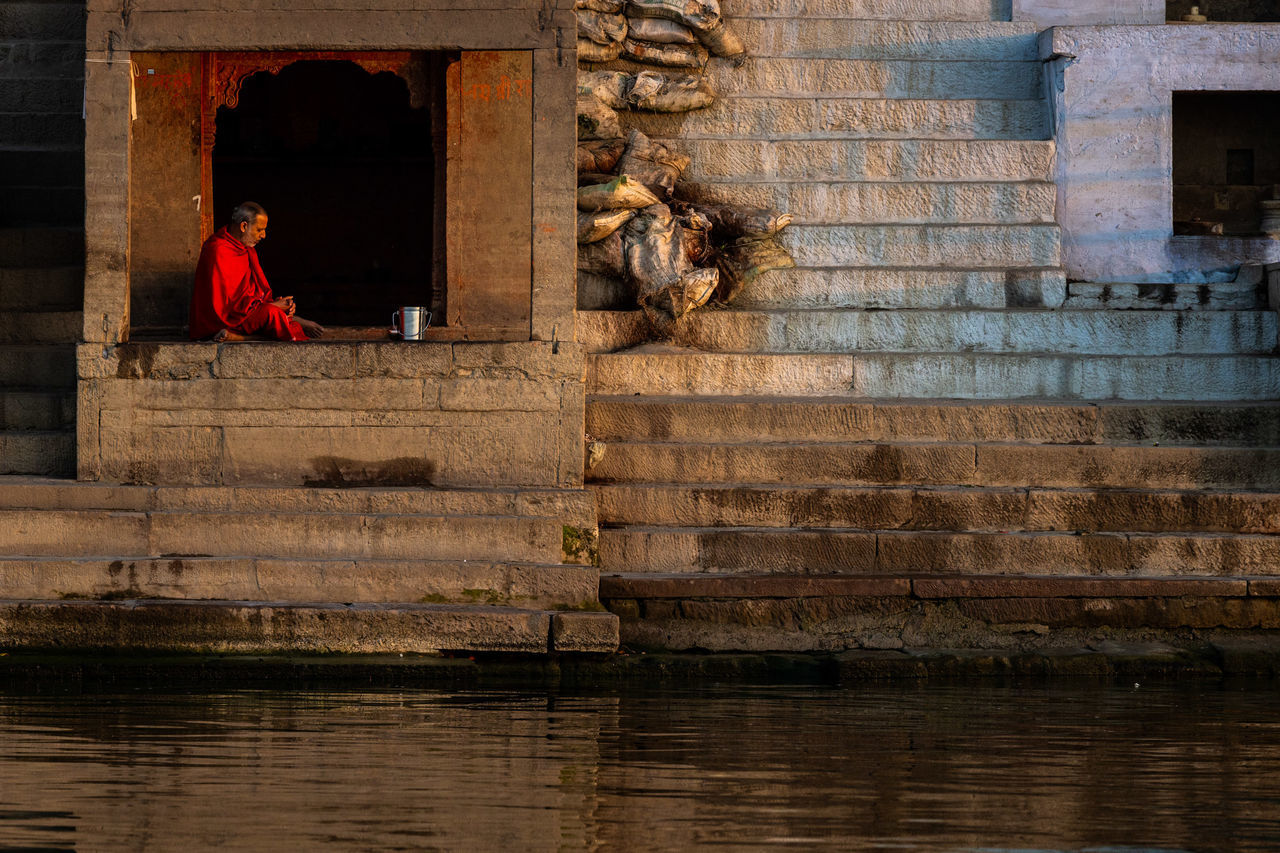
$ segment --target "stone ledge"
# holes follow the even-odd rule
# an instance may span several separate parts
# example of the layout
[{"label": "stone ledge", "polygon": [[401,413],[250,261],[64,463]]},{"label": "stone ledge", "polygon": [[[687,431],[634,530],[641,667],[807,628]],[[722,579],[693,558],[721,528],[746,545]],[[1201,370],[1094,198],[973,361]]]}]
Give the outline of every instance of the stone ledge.
[{"label": "stone ledge", "polygon": [[758,575],[604,575],[600,583],[600,596],[605,599],[719,599],[774,598],[789,599],[840,596],[875,597],[913,597],[919,599],[1114,598],[1212,597],[1217,598],[1280,597],[1280,578],[1086,577],[978,576],[780,576]]},{"label": "stone ledge", "polygon": [[[236,601],[179,602],[175,601],[65,602],[0,600],[0,647],[23,649],[99,649],[195,653],[268,653],[431,654],[452,651],[546,654],[553,648],[562,651],[612,651],[610,636],[616,640],[617,620],[610,614],[560,614],[548,611],[478,606],[391,604],[334,605]],[[563,616],[558,633],[553,633],[553,622]]]},{"label": "stone ledge", "polygon": [[732,599],[747,598],[798,598],[838,596],[900,597],[911,596],[911,579],[894,577],[846,576],[809,577],[801,576],[729,575],[707,576],[673,575],[610,576],[601,577],[600,594],[601,599],[675,599],[698,598]]}]

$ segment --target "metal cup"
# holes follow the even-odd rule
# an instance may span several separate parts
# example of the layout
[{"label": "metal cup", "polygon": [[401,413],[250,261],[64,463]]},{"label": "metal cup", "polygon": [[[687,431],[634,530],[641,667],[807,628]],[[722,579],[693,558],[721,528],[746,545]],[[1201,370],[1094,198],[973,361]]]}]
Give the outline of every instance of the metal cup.
[{"label": "metal cup", "polygon": [[400,334],[403,340],[423,340],[432,315],[430,310],[426,307],[404,306],[394,312],[392,316],[392,331]]}]

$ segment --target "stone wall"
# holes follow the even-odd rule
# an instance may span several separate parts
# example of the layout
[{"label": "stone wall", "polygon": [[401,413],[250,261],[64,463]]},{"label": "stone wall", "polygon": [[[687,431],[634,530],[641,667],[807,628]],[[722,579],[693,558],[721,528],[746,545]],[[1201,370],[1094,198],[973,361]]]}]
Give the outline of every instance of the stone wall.
[{"label": "stone wall", "polygon": [[78,355],[80,376],[79,471],[80,479],[163,484],[269,484],[327,486],[543,487],[582,488],[585,357],[575,343],[520,343],[289,343],[81,345]]},{"label": "stone wall", "polygon": [[1280,241],[1261,238],[1173,236],[1173,191],[1172,104],[1174,91],[1259,91],[1280,89],[1280,25],[1255,24],[1229,26],[1166,26],[1057,27],[1041,35],[1040,57],[1049,62],[1050,90],[1057,155],[1057,220],[1063,229],[1063,261],[1069,278],[1090,281],[1231,281],[1242,262],[1264,263],[1280,260]]}]

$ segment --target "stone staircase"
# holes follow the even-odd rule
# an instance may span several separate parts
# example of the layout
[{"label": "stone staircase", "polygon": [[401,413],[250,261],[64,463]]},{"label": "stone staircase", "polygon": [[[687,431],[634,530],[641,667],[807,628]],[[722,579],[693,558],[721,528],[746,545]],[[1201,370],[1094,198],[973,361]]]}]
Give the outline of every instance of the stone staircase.
[{"label": "stone staircase", "polygon": [[311,488],[124,485],[8,477],[0,492],[0,637],[11,646],[88,648],[106,646],[181,651],[439,652],[453,650],[532,653],[613,651],[617,641],[616,617],[597,611],[598,569],[570,561],[589,559],[565,533],[566,516],[591,524],[591,497],[582,491],[385,488]]},{"label": "stone staircase", "polygon": [[[712,63],[719,102],[689,116],[635,116],[634,125],[692,156],[687,196],[777,207],[797,217],[782,237],[798,266],[757,279],[731,307],[697,313],[669,343],[644,345],[644,320],[607,299],[608,288],[583,288],[578,337],[589,346],[587,430],[605,450],[588,472],[601,523],[602,595],[623,615],[623,642],[706,648],[768,647],[753,628],[789,635],[785,648],[902,645],[891,621],[859,622],[833,601],[881,594],[846,585],[815,592],[814,575],[912,583],[935,576],[1146,579],[1266,577],[1280,573],[1280,377],[1276,321],[1257,268],[1221,285],[1066,283],[1054,215],[1053,160],[1033,25],[991,19],[1000,4],[919,1],[882,4],[746,0],[724,6],[753,55],[741,69]],[[1027,595],[1008,585],[992,595]]]},{"label": "stone staircase", "polygon": [[84,134],[82,117],[85,8],[83,3],[45,2],[8,4],[0,10],[0,193],[6,201],[0,209],[0,474],[35,474],[71,477],[75,473],[75,342],[80,338],[83,295]]}]

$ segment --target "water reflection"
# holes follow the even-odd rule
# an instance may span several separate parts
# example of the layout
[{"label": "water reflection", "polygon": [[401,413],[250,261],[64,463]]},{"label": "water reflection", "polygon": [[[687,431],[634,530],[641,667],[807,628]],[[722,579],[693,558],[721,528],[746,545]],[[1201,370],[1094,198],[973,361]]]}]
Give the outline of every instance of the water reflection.
[{"label": "water reflection", "polygon": [[1280,720],[1274,685],[1236,690],[1201,683],[1187,688],[970,687],[929,684],[864,688],[716,688],[593,695],[474,692],[233,692],[207,695],[0,696],[0,843],[9,848],[49,850],[313,849],[362,850],[679,850],[699,847],[858,850],[1272,850],[1280,848]]}]

